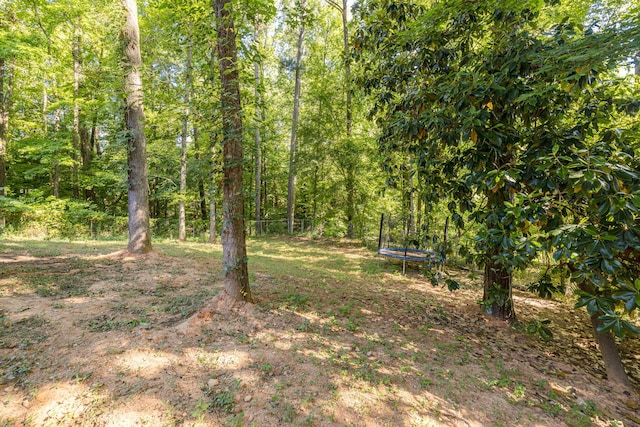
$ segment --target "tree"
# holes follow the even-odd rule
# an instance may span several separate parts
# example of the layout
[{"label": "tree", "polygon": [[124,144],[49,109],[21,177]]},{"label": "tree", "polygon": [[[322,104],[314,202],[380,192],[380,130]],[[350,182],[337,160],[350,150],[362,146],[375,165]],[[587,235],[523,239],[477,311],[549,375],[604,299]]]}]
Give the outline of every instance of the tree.
[{"label": "tree", "polygon": [[181,143],[180,177],[179,212],[179,241],[185,241],[186,237],[186,224],[185,201],[187,186],[187,148],[188,126],[190,110],[190,96],[191,86],[192,64],[192,53],[191,42],[189,39],[186,54],[184,100],[184,111],[182,120]]},{"label": "tree", "polygon": [[[346,132],[345,151],[352,152],[355,150],[352,139],[353,137],[353,122],[352,99],[351,76],[351,57],[349,45],[348,10],[347,0],[342,0],[342,5],[333,0],[326,0],[332,7],[339,11],[342,21],[342,25],[344,52],[345,108],[345,128]],[[352,238],[354,234],[355,198],[355,170],[357,166],[355,156],[350,155],[340,157],[347,159],[344,163],[345,187],[347,202],[346,210],[347,230],[347,237]]]},{"label": "tree", "polygon": [[236,37],[231,0],[215,0],[214,5],[221,87],[220,101],[222,113],[223,129],[224,182],[223,207],[224,222],[222,234],[224,269],[224,285],[226,294],[236,301],[253,302],[249,286],[244,221],[244,203],[242,191],[242,170],[243,160],[241,104],[239,84],[239,75],[236,42]]},{"label": "tree", "polygon": [[306,0],[300,0],[296,2],[299,15],[299,27],[296,48],[294,91],[293,109],[292,116],[290,145],[289,162],[288,188],[287,205],[287,222],[289,235],[293,233],[294,226],[296,182],[296,161],[297,141],[298,125],[300,113],[301,79],[302,67],[303,45],[305,32],[304,13],[305,15]]},{"label": "tree", "polygon": [[[363,80],[371,89],[379,86],[377,110],[384,128],[381,143],[389,149],[409,147],[415,153],[425,174],[437,167],[446,179],[431,184],[448,189],[453,205],[481,227],[475,242],[479,260],[485,265],[483,309],[505,320],[515,319],[511,289],[512,272],[527,265],[542,250],[556,250],[555,257],[573,270],[572,279],[584,290],[578,306],[587,306],[598,334],[612,328],[619,335],[640,331],[623,317],[636,308],[635,301],[638,291],[632,262],[622,259],[638,252],[638,208],[634,202],[639,180],[632,171],[638,168],[626,153],[634,150],[623,141],[632,139],[637,132],[610,129],[617,111],[637,111],[632,97],[620,97],[620,81],[611,77],[612,71],[636,49],[638,28],[636,16],[621,20],[607,29],[579,31],[580,27],[567,22],[545,28],[538,11],[506,1],[495,4],[465,4],[442,2],[427,10],[411,3],[387,4],[381,10],[364,9],[361,20],[373,24],[361,27],[357,43],[365,47],[361,57],[368,65],[377,64],[381,70]],[[610,380],[621,381],[622,376],[611,370]],[[379,22],[380,14],[387,14],[387,20]],[[614,310],[624,301],[624,311]],[[603,354],[611,350],[602,345]],[[607,353],[605,363],[612,365]]]},{"label": "tree", "polygon": [[123,55],[125,104],[124,114],[127,133],[128,167],[128,194],[129,236],[128,249],[131,253],[140,254],[152,251],[149,219],[149,201],[148,194],[149,188],[147,174],[146,141],[144,129],[143,91],[140,68],[142,67],[137,5],[135,0],[121,0],[125,15],[125,22],[122,28]]},{"label": "tree", "polygon": [[[10,78],[9,76],[7,87],[5,90],[5,78],[8,74],[4,58],[0,58],[0,196],[6,196],[7,192],[6,191],[6,164],[7,142],[7,138],[10,106],[12,86]],[[3,214],[0,218],[0,227],[4,229],[5,223],[5,218]]]},{"label": "tree", "polygon": [[79,100],[81,81],[81,75],[82,59],[80,33],[79,28],[74,28],[73,35],[72,55],[73,61],[73,120],[72,143],[72,185],[74,198],[79,198],[78,167],[78,155],[81,151],[80,111]]},{"label": "tree", "polygon": [[262,113],[263,103],[261,94],[262,88],[262,77],[259,56],[259,35],[260,29],[257,21],[254,25],[254,40],[255,56],[253,61],[254,69],[254,79],[255,119],[255,168],[254,172],[255,190],[255,218],[256,234],[262,234],[261,209],[261,193],[262,181],[261,177],[262,165],[262,139],[260,130],[262,119]]}]

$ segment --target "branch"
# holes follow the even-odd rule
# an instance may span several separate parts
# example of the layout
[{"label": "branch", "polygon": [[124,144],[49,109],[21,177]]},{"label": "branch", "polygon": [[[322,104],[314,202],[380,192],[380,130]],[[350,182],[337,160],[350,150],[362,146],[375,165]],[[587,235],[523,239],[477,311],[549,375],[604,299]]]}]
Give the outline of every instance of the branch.
[{"label": "branch", "polygon": [[342,13],[343,11],[343,10],[342,6],[337,3],[336,1],[332,0],[325,0],[328,4],[336,9]]},{"label": "branch", "polygon": [[50,49],[51,51],[51,39],[49,34],[45,28],[43,24],[38,11],[37,5],[34,0],[32,3],[33,4],[33,8],[36,20],[39,27],[42,31],[47,41],[47,48],[48,54],[51,54]]}]

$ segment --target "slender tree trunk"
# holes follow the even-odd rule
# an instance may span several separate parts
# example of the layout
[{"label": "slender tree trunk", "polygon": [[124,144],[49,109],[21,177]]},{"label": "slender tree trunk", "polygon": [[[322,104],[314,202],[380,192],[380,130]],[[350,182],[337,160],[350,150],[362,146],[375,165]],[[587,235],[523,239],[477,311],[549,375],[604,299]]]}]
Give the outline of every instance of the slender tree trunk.
[{"label": "slender tree trunk", "polygon": [[73,61],[73,121],[72,144],[72,183],[73,197],[77,199],[80,195],[79,191],[78,168],[78,154],[81,150],[80,143],[80,113],[79,98],[81,66],[81,54],[80,37],[78,29],[74,29],[72,53]]},{"label": "slender tree trunk", "polygon": [[255,218],[256,234],[262,234],[261,211],[261,178],[262,158],[261,135],[260,128],[262,121],[262,112],[261,81],[260,64],[258,60],[259,34],[258,23],[254,28],[254,41],[256,52],[256,58],[254,59],[255,103],[256,103],[255,110]]},{"label": "slender tree trunk", "polygon": [[[351,59],[349,45],[348,18],[348,9],[347,0],[343,0],[341,11],[343,27],[344,58],[345,64],[345,71],[346,125],[347,136],[350,147],[353,142],[351,141],[353,132],[352,127],[352,106],[351,83]],[[355,203],[356,179],[356,163],[351,163],[347,172],[348,181],[346,186],[347,196],[347,237],[354,238]]]},{"label": "slender tree trunk", "polygon": [[409,231],[410,235],[415,237],[416,233],[416,220],[415,197],[415,189],[413,177],[412,178],[411,173],[408,174],[409,184],[408,182],[409,188]]},{"label": "slender tree trunk", "polygon": [[[77,146],[79,142],[79,149],[82,174],[87,175],[90,170],[93,157],[92,147],[94,143],[95,133],[94,128],[97,121],[97,111],[93,115],[93,128],[88,128],[84,121],[86,114],[83,114],[83,109],[78,104],[83,87],[84,75],[83,76],[82,48],[80,36],[76,35],[74,38],[74,48],[73,52],[74,66],[74,150],[74,156],[77,156]],[[93,200],[96,196],[92,187],[87,188],[83,188],[83,195],[85,200]],[[78,173],[78,162],[74,161],[76,183],[74,190],[80,191],[80,187]]]},{"label": "slender tree trunk", "polygon": [[132,253],[146,253],[152,250],[149,217],[148,177],[146,157],[146,142],[144,130],[143,91],[140,68],[142,67],[137,6],[136,0],[120,0],[125,12],[125,22],[122,29],[124,80],[125,103],[124,114],[127,132],[128,154],[128,197],[129,235],[128,250]]},{"label": "slender tree trunk", "polygon": [[[594,335],[598,343],[604,363],[608,380],[631,391],[632,387],[623,365],[613,336],[610,331],[602,332],[597,331],[600,325],[599,312],[590,317]],[[595,294],[595,289],[587,283],[583,282],[578,284],[578,288],[583,291],[591,294]]]},{"label": "slender tree trunk", "polygon": [[[268,192],[268,181],[263,178],[267,175],[267,162],[265,156],[262,156],[262,166],[261,164],[262,171],[261,175],[262,185],[262,196],[261,198],[262,206],[261,210],[263,218],[264,214],[267,210]],[[264,232],[264,227],[263,230]]]},{"label": "slender tree trunk", "polygon": [[[60,173],[59,168],[60,170],[58,157],[59,153],[57,149],[54,152],[53,178],[53,194],[56,199],[60,197],[59,189]],[[56,108],[54,115],[54,134],[57,139],[60,127],[60,110]]]},{"label": "slender tree trunk", "polygon": [[214,151],[212,145],[212,156],[210,164],[210,173],[209,196],[209,243],[216,243],[217,239],[216,226],[216,201],[217,185],[215,169],[215,158]]},{"label": "slender tree trunk", "polygon": [[[5,59],[0,57],[0,196],[7,196],[6,187],[7,183],[6,178],[6,163],[7,141],[9,114],[9,109],[11,88],[10,79],[5,92],[5,77],[8,68],[5,64]],[[0,229],[4,228],[6,224],[6,220],[4,214],[0,218]]]},{"label": "slender tree trunk", "polygon": [[317,210],[318,190],[319,172],[319,168],[317,162],[314,166],[313,181],[313,187],[312,185],[313,191],[312,216],[312,220],[315,222],[317,218]]},{"label": "slender tree trunk", "polygon": [[[206,202],[206,198],[204,181],[199,173],[198,178],[198,183],[199,199],[201,218],[202,221],[206,221],[208,217]],[[193,134],[194,156],[195,160],[199,163],[201,158],[199,142],[199,131],[197,127],[193,125]]]},{"label": "slender tree trunk", "polygon": [[207,207],[206,202],[206,196],[204,183],[202,179],[198,179],[198,187],[200,202],[200,212],[201,216],[200,217],[202,221],[206,221],[208,217]]},{"label": "slender tree trunk", "polygon": [[[217,148],[218,140],[218,136],[215,131],[210,134],[210,154],[209,163],[210,171],[208,192],[209,196],[209,243],[216,243],[217,239],[217,234],[216,223],[217,217],[216,200],[216,196],[218,192],[218,185],[216,167],[218,160],[218,152]],[[211,45],[211,55],[210,59],[211,73],[213,77],[217,64],[218,66],[217,55],[217,46]],[[216,83],[212,77],[211,83],[213,85]]]},{"label": "slender tree trunk", "polygon": [[[97,112],[94,116],[94,124],[92,128],[88,128],[82,124],[82,119],[80,125],[80,144],[82,165],[82,170],[85,175],[90,171],[93,158],[93,150],[92,148],[95,142],[95,132],[96,134],[95,124],[97,121]],[[95,192],[93,187],[85,187],[83,190],[85,200],[95,200]]]},{"label": "slender tree trunk", "polygon": [[[354,223],[355,213],[355,195],[356,177],[354,168],[352,164],[347,165],[345,185],[347,207],[346,208],[347,230],[347,238],[353,238],[355,229]],[[351,143],[348,144],[351,146]]]},{"label": "slender tree trunk", "polygon": [[[301,21],[297,43],[297,51],[295,67],[294,99],[290,147],[288,185],[287,208],[287,219],[288,233],[293,234],[295,211],[296,175],[297,128],[299,119],[301,80],[301,66],[303,51],[303,45],[305,29],[304,23]],[[304,8],[306,4],[306,0],[302,0],[300,7]]]},{"label": "slender tree trunk", "polygon": [[415,208],[416,216],[415,214],[416,222],[416,230],[419,234],[423,228],[422,227],[423,216],[422,215],[422,195],[419,189],[417,190],[416,205],[416,210]]},{"label": "slender tree trunk", "polygon": [[187,49],[186,58],[185,81],[185,92],[184,97],[185,109],[182,121],[181,146],[180,188],[179,191],[179,232],[178,241],[186,241],[186,219],[185,204],[187,177],[187,147],[188,123],[190,111],[190,93],[192,66],[192,48],[189,41]]},{"label": "slender tree trunk", "polygon": [[[347,0],[342,0],[342,4],[337,3],[340,0],[326,0],[330,5],[340,12],[342,20],[344,55],[345,81],[345,99],[346,119],[345,123],[346,127],[347,145],[350,149],[354,149],[351,141],[353,132],[351,81],[351,61],[349,43],[348,18],[348,5]],[[356,164],[350,163],[346,165],[345,178],[345,190],[347,194],[346,200],[347,204],[346,208],[347,226],[347,237],[352,238],[354,234],[355,204],[356,178]]]},{"label": "slender tree trunk", "polygon": [[350,139],[352,136],[352,106],[351,83],[351,59],[349,45],[348,18],[347,14],[348,10],[347,0],[343,0],[343,4],[341,9],[343,28],[343,36],[345,64],[345,77],[346,111],[346,121],[347,135]]},{"label": "slender tree trunk", "polygon": [[221,86],[221,103],[223,130],[224,178],[223,214],[224,218],[222,235],[225,291],[233,300],[252,302],[252,297],[249,285],[243,209],[244,205],[242,187],[242,172],[243,158],[241,105],[236,44],[231,0],[214,0],[217,40]]},{"label": "slender tree trunk", "polygon": [[634,61],[634,71],[636,76],[640,76],[640,53],[638,54],[636,54]]}]

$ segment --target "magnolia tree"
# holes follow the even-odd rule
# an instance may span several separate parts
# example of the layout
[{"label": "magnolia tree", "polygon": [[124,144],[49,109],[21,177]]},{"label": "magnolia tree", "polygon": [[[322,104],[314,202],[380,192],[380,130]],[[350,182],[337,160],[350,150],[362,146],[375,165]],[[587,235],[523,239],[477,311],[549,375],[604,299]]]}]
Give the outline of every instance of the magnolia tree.
[{"label": "magnolia tree", "polygon": [[[484,293],[481,304],[485,312],[512,322],[516,317],[511,293],[513,272],[528,265],[543,251],[552,251],[559,267],[568,270],[579,291],[578,306],[586,306],[596,329],[610,379],[628,385],[611,336],[640,333],[628,317],[640,304],[640,283],[637,272],[640,249],[640,180],[637,174],[637,91],[626,78],[616,77],[616,70],[636,52],[640,43],[637,13],[617,16],[610,26],[594,29],[569,19],[554,23],[555,9],[539,7],[539,2],[439,2],[429,7],[418,2],[370,1],[359,4],[355,56],[365,71],[359,81],[377,100],[373,112],[381,126],[380,148],[385,152],[401,150],[411,153],[422,176],[428,176],[433,192],[447,190],[458,227],[466,220],[478,223],[479,230],[475,243],[476,258],[484,267]],[[544,279],[536,289],[547,294],[553,285]]]}]

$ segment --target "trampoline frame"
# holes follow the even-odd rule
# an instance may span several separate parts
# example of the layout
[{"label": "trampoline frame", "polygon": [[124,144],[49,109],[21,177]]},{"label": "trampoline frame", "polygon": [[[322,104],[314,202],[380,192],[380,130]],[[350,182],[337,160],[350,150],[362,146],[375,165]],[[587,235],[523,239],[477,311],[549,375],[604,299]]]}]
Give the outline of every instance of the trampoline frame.
[{"label": "trampoline frame", "polygon": [[384,213],[381,215],[378,244],[378,252],[377,250],[378,257],[382,255],[387,257],[399,259],[403,260],[403,274],[406,274],[406,262],[421,262],[426,265],[427,260],[433,262],[434,257],[439,256],[436,252],[424,249],[405,247],[394,247],[382,248],[382,237],[384,222]]}]

